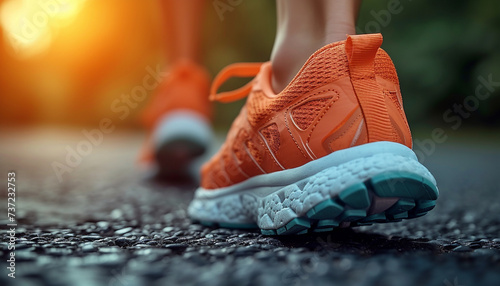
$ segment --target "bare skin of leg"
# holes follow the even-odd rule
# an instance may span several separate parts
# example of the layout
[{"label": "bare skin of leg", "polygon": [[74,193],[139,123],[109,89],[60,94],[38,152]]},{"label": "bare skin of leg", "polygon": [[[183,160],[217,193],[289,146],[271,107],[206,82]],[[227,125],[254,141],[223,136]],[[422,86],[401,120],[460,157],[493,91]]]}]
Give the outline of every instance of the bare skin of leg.
[{"label": "bare skin of leg", "polygon": [[308,58],[313,53],[318,49],[330,43],[346,39],[346,34],[355,34],[355,24],[361,2],[361,0],[277,0],[277,33],[271,56],[272,67],[273,71],[272,80],[272,85],[275,92],[279,92],[284,89],[297,73]]},{"label": "bare skin of leg", "polygon": [[161,0],[161,5],[164,12],[165,25],[170,36],[169,39],[167,52],[171,61],[175,61],[181,59],[189,59],[199,64],[201,60],[201,35],[202,23],[206,9],[205,8],[206,0],[191,0],[187,1],[171,0]]}]

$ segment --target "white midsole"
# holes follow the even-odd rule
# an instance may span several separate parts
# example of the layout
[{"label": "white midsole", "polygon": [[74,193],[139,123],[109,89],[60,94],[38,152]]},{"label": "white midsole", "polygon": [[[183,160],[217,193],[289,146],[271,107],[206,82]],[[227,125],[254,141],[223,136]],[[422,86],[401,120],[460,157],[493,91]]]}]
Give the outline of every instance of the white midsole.
[{"label": "white midsole", "polygon": [[355,184],[363,182],[379,174],[395,171],[412,173],[425,178],[435,185],[435,179],[424,166],[419,163],[413,151],[405,146],[400,144],[389,142],[376,142],[338,151],[297,168],[256,176],[246,181],[229,187],[212,190],[198,189],[193,200],[188,209],[188,213],[192,219],[216,222],[237,223],[257,223],[261,229],[275,229],[281,227],[287,222],[294,218],[302,216],[315,205],[338,194],[345,189]]}]

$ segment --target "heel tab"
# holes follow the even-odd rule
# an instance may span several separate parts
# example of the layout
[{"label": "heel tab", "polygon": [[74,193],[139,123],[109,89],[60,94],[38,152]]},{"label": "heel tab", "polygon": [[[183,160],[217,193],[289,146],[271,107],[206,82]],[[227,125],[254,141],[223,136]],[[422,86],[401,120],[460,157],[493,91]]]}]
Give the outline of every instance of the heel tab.
[{"label": "heel tab", "polygon": [[379,85],[376,80],[375,67],[375,58],[381,46],[383,39],[381,34],[370,34],[366,35],[360,35],[348,36],[345,46],[345,50],[348,60],[351,83],[357,98],[365,120],[368,136],[368,142],[385,141],[389,141],[392,137],[391,128],[391,124],[382,88]]},{"label": "heel tab", "polygon": [[377,54],[383,41],[383,36],[379,33],[377,34],[355,35],[348,35],[345,45],[345,50],[351,70],[351,78],[357,79],[360,78],[375,77],[374,68],[374,62]]}]

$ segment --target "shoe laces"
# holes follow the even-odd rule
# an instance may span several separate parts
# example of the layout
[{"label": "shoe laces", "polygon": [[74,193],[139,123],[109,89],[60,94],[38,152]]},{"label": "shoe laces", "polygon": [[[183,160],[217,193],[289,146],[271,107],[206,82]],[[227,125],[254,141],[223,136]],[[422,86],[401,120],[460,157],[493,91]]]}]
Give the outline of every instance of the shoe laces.
[{"label": "shoe laces", "polygon": [[248,83],[242,87],[235,90],[217,93],[217,91],[225,82],[231,78],[236,77],[255,77],[259,72],[263,63],[236,63],[227,66],[218,73],[213,82],[211,87],[209,100],[225,103],[231,102],[245,98],[251,91],[253,84],[253,80]]}]

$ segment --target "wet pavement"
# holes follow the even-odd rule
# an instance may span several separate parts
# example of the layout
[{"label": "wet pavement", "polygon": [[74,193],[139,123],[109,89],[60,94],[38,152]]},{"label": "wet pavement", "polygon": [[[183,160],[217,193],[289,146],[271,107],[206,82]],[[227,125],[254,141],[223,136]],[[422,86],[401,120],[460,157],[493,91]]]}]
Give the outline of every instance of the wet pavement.
[{"label": "wet pavement", "polygon": [[[0,132],[0,190],[1,260],[0,285],[303,285],[443,285],[447,286],[500,285],[500,185],[498,166],[500,159],[500,145],[493,142],[480,144],[450,139],[426,157],[424,162],[436,177],[441,194],[436,208],[425,217],[401,222],[338,230],[330,233],[284,237],[263,236],[257,231],[216,229],[190,223],[186,216],[186,208],[193,195],[195,184],[171,185],[146,180],[144,174],[134,163],[142,138],[138,133],[116,131],[105,135],[99,144],[85,145],[86,137],[78,131],[61,134],[60,130],[37,129],[32,130]],[[16,186],[15,279],[8,277],[9,242],[10,236],[7,217],[7,179],[9,171],[16,171]],[[66,161],[67,152],[78,149],[83,152],[83,156]],[[67,167],[59,170],[61,181],[53,169],[59,162]]]}]

